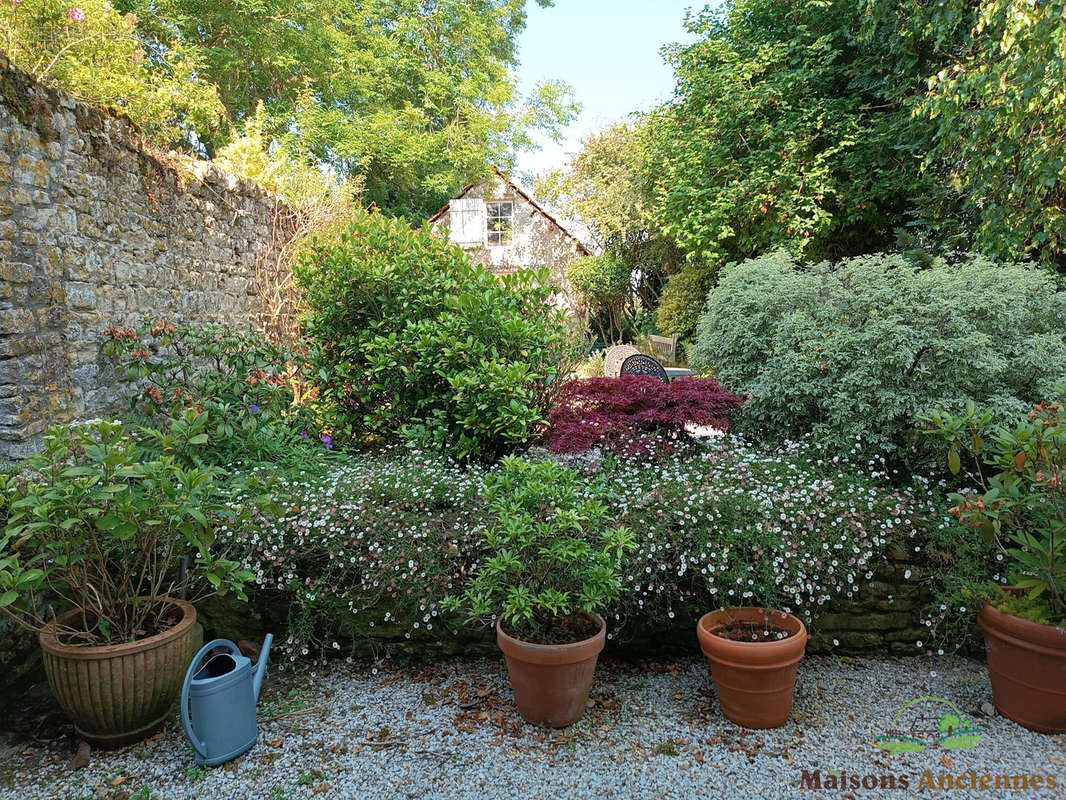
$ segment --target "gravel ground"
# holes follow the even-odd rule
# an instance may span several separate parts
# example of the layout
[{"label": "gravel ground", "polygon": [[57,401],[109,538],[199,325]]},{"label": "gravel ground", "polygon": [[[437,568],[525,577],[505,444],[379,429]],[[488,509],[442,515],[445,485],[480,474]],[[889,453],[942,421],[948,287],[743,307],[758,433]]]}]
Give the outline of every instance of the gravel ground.
[{"label": "gravel ground", "polygon": [[[882,797],[935,794],[957,797],[1064,798],[1066,793],[1066,737],[1034,734],[994,714],[989,717],[991,694],[983,664],[962,659],[848,659],[809,656],[802,665],[793,716],[787,726],[771,731],[743,730],[722,717],[705,665],[697,660],[636,664],[607,660],[601,663],[585,719],[566,730],[549,731],[524,724],[511,709],[512,697],[501,661],[462,660],[420,669],[336,665],[317,674],[272,673],[260,705],[260,741],[248,754],[223,768],[194,769],[191,751],[175,723],[146,743],[113,752],[93,751],[89,765],[73,771],[67,767],[75,744],[69,735],[37,740],[32,733],[6,734],[0,749],[0,797],[22,800],[128,799],[183,800],[187,798],[282,800],[301,798],[649,798],[693,798],[695,791],[713,798]],[[923,694],[949,699],[983,732],[980,743],[972,750],[929,749],[921,753],[887,754],[870,743],[891,728],[893,715],[905,704]],[[915,791],[927,769],[935,781],[946,775],[1052,775],[1059,788],[1006,791]],[[827,788],[825,783],[833,771],[849,776],[906,776],[910,789]],[[822,790],[801,790],[802,771],[820,771]]]}]

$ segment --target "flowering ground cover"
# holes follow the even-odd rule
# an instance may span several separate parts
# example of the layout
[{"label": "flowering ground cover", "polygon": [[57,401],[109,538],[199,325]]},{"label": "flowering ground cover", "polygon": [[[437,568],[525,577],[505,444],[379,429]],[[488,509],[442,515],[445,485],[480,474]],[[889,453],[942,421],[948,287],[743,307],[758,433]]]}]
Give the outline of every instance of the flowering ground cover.
[{"label": "flowering ground cover", "polygon": [[[636,627],[666,624],[681,612],[749,603],[776,605],[809,620],[831,599],[857,597],[891,545],[917,553],[946,546],[957,528],[946,513],[938,488],[922,477],[897,486],[882,465],[825,457],[808,443],[794,443],[770,454],[731,436],[694,444],[681,437],[660,441],[655,454],[609,455],[573,459],[582,492],[606,502],[616,520],[634,533],[637,544],[623,576],[625,592],[610,622],[611,635],[624,637]],[[395,447],[312,470],[280,472],[261,467],[229,497],[233,506],[247,506],[249,491],[269,492],[275,509],[254,514],[249,523],[219,531],[220,541],[251,570],[261,591],[288,604],[289,636],[280,645],[290,660],[348,651],[359,633],[408,638],[453,637],[452,622],[439,608],[444,596],[463,588],[482,558],[480,543],[490,522],[481,490],[487,470],[422,452]]]}]

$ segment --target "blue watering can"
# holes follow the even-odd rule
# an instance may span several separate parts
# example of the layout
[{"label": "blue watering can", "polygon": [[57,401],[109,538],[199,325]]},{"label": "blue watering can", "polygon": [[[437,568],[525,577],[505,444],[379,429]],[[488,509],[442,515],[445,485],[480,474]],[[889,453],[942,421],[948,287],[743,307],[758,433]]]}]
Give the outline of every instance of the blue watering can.
[{"label": "blue watering can", "polygon": [[[186,673],[181,696],[181,714],[183,727],[195,751],[195,760],[198,765],[216,766],[231,760],[249,750],[257,740],[256,707],[273,638],[272,634],[267,634],[254,670],[250,659],[242,655],[237,645],[227,640],[216,639],[203,646],[193,659]],[[229,652],[214,655],[201,667],[200,660],[215,648],[224,648]]]}]

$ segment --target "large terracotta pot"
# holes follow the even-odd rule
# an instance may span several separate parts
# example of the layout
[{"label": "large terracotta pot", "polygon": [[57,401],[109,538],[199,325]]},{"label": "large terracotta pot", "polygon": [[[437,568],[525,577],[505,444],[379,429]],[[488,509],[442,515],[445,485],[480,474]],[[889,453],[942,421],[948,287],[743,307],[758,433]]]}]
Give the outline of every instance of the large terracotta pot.
[{"label": "large terracotta pot", "polygon": [[1066,732],[1066,629],[1036,623],[1002,612],[986,603],[978,614],[978,621],[984,632],[989,673],[996,709],[1004,716],[1031,730],[1052,734]]},{"label": "large terracotta pot", "polygon": [[[168,600],[182,611],[182,618],[174,627],[160,634],[127,644],[100,646],[83,646],[62,644],[53,630],[44,630],[39,637],[49,683],[60,704],[73,721],[77,732],[90,743],[106,747],[121,746],[149,736],[161,727],[180,691],[185,672],[196,648],[194,639],[196,610],[191,604],[178,600]],[[59,618],[59,624],[73,622],[81,611],[73,611]]]},{"label": "large terracotta pot", "polygon": [[[799,662],[804,656],[808,636],[805,626],[797,617],[780,611],[768,611],[762,608],[742,607],[714,611],[706,614],[698,621],[697,632],[702,651],[707,659],[723,712],[732,722],[747,728],[770,728],[782,726],[790,716]],[[771,624],[792,634],[788,638],[766,642],[746,642],[734,641],[715,635],[714,631],[736,621],[760,625]]]},{"label": "large terracotta pot", "polygon": [[590,691],[598,655],[605,645],[605,621],[598,615],[590,615],[599,626],[598,633],[584,641],[557,645],[545,645],[530,643],[511,637],[503,631],[499,619],[496,627],[498,644],[505,656],[511,683],[519,713],[528,722],[556,728],[571,725],[582,717]]}]

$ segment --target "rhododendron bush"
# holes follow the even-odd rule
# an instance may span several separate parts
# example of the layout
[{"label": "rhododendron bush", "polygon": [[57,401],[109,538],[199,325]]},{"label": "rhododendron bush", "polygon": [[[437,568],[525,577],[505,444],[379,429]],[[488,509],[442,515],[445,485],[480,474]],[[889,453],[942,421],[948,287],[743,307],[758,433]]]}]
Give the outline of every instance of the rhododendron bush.
[{"label": "rhododendron bush", "polygon": [[598,444],[624,449],[633,442],[631,435],[644,432],[680,432],[689,424],[729,430],[729,415],[741,405],[741,399],[725,389],[714,379],[680,377],[667,384],[652,376],[624,375],[617,378],[593,378],[570,381],[562,387],[555,407],[550,415],[546,441],[551,450],[562,453],[582,452]]},{"label": "rhododendron bush", "polygon": [[[675,614],[726,605],[763,604],[783,608],[807,619],[832,597],[857,598],[892,540],[909,551],[924,550],[940,530],[954,526],[938,495],[920,480],[901,488],[889,486],[882,467],[824,458],[805,445],[792,445],[776,453],[760,452],[728,435],[650,458],[638,455],[611,456],[575,475],[578,496],[606,503],[613,523],[631,530],[636,541],[622,574],[622,599],[607,610],[611,635],[625,637],[639,626],[667,625]],[[484,540],[493,523],[483,484],[491,469],[397,448],[373,458],[357,458],[321,474],[264,475],[279,509],[219,533],[220,541],[254,573],[261,597],[283,597],[288,604],[289,636],[281,643],[292,659],[334,651],[365,652],[367,636],[379,641],[455,641],[457,620],[441,613],[443,597],[465,590],[485,555]],[[248,494],[234,493],[232,504],[247,505]]]}]

